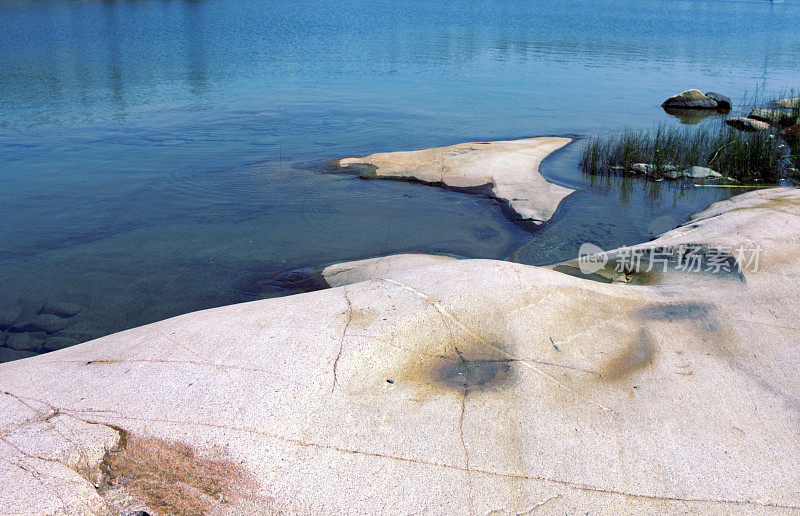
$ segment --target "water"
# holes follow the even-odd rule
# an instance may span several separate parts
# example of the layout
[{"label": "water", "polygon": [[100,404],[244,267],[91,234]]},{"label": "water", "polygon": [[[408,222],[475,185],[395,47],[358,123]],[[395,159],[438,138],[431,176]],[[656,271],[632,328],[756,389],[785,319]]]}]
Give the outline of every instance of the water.
[{"label": "water", "polygon": [[566,200],[550,224],[533,234],[507,221],[493,201],[416,185],[367,181],[322,172],[326,162],[336,157],[483,140],[557,134],[588,135],[675,121],[657,107],[666,97],[689,87],[722,92],[738,99],[748,94],[776,95],[800,84],[800,1],[529,1],[368,1],[160,0],[126,1],[0,0],[0,307],[20,299],[28,312],[49,301],[68,301],[84,307],[64,336],[79,341],[193,310],[302,290],[281,272],[338,261],[399,252],[440,252],[472,257],[507,258],[540,265],[572,256],[584,239],[609,247],[648,239],[729,192],[626,181],[592,181],[577,174],[575,146],[548,161],[544,170],[553,180],[581,190]]}]

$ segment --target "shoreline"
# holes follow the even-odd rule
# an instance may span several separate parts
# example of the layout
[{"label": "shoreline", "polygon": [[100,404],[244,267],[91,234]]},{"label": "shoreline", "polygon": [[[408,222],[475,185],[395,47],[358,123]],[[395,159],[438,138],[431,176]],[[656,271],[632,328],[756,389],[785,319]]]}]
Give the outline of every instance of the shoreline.
[{"label": "shoreline", "polygon": [[[792,430],[797,410],[777,403],[799,387],[792,373],[800,361],[784,346],[799,334],[772,322],[800,317],[790,300],[800,265],[800,190],[783,188],[751,192],[711,205],[683,225],[637,247],[653,251],[661,246],[763,246],[762,264],[739,279],[723,274],[693,274],[675,270],[641,276],[641,281],[608,283],[512,262],[423,255],[398,255],[336,264],[325,268],[330,289],[189,313],[32,358],[0,364],[0,420],[10,431],[0,448],[4,462],[24,464],[24,469],[12,469],[0,502],[11,510],[59,513],[99,511],[110,503],[146,510],[146,502],[134,492],[96,490],[85,473],[129,450],[125,443],[151,442],[138,451],[146,461],[162,460],[150,454],[181,443],[202,460],[233,468],[236,477],[253,477],[213,503],[222,512],[285,510],[296,512],[377,511],[390,499],[397,512],[428,510],[483,514],[492,508],[518,512],[546,498],[551,510],[609,510],[623,502],[630,511],[697,510],[731,505],[800,507],[800,500],[791,489],[800,479],[793,466],[800,440]],[[701,483],[683,467],[688,459],[708,465]],[[619,264],[625,249],[610,251],[601,274]],[[765,477],[766,483],[731,474],[743,467]],[[760,340],[758,361],[750,358],[752,338]],[[176,471],[185,467],[180,458],[170,456]],[[665,449],[658,444],[671,439],[675,446]],[[30,470],[40,482],[30,486]],[[771,428],[758,424],[766,416]]]}]

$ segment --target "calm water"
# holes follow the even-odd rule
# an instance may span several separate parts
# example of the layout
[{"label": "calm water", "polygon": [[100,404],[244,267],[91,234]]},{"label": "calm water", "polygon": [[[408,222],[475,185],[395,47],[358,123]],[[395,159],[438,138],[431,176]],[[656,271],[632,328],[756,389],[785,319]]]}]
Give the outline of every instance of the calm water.
[{"label": "calm water", "polygon": [[617,181],[590,181],[576,173],[577,145],[548,161],[544,171],[556,181],[581,190],[565,201],[551,223],[533,234],[508,222],[493,201],[414,185],[366,181],[322,172],[325,162],[340,156],[443,145],[466,141],[558,134],[585,135],[674,121],[657,107],[668,96],[689,87],[723,92],[737,99],[757,91],[766,97],[800,85],[800,1],[633,1],[599,0],[414,1],[152,0],[130,1],[0,0],[0,305],[20,300],[28,312],[48,301],[69,301],[85,307],[63,335],[81,341],[188,311],[295,291],[289,270],[386,253],[421,251],[546,263],[571,257],[585,239],[607,247],[641,241],[678,223],[727,192]]}]

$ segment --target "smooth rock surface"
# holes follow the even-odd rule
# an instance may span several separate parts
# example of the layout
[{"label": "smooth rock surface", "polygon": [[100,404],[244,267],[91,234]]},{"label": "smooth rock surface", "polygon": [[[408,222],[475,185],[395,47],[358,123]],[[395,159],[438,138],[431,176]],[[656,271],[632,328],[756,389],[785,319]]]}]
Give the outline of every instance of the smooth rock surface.
[{"label": "smooth rock surface", "polygon": [[[0,365],[1,506],[5,512],[68,514],[100,512],[104,498],[79,471],[98,463],[103,452],[118,441],[117,427],[137,435],[186,443],[201,457],[225,457],[249,471],[258,485],[250,512],[333,513],[394,513],[511,514],[535,510],[545,513],[766,513],[800,511],[799,348],[800,190],[759,190],[714,205],[685,225],[635,249],[652,252],[663,246],[701,250],[710,268],[710,246],[760,250],[757,267],[743,259],[743,271],[632,271],[622,262],[626,284],[601,283],[542,268],[491,260],[443,260],[416,256],[394,269],[362,261],[347,271],[358,282],[326,290],[196,312],[29,359]],[[612,271],[632,248],[609,252],[603,273]],[[217,512],[241,513],[232,502],[217,506]]]},{"label": "smooth rock surface", "polygon": [[569,143],[570,138],[542,137],[509,141],[481,142],[464,143],[451,146],[412,151],[380,153],[358,158],[346,158],[339,160],[338,165],[342,167],[358,165],[368,166],[372,169],[365,177],[412,179],[432,184],[442,184],[456,188],[472,188],[490,185],[493,196],[508,203],[509,207],[523,220],[541,223],[550,219],[563,198],[570,194],[573,190],[548,182],[539,172],[539,165],[546,156]]},{"label": "smooth rock surface", "polygon": [[671,97],[662,103],[662,108],[680,108],[703,109],[714,109],[718,108],[717,102],[705,95],[700,91],[696,89],[690,89],[675,95]]},{"label": "smooth rock surface", "polygon": [[331,265],[323,269],[322,275],[329,286],[334,287],[355,283],[383,275],[404,271],[415,268],[453,261],[459,259],[454,257],[437,255],[415,254],[399,254],[382,257],[378,257],[362,260],[346,262]]},{"label": "smooth rock surface", "polygon": [[719,178],[723,175],[707,167],[693,166],[682,171],[681,175],[688,178],[700,179],[701,178]]},{"label": "smooth rock surface", "polygon": [[730,126],[741,131],[752,132],[767,131],[772,127],[768,123],[750,118],[738,117],[734,117],[726,119],[725,123]]}]

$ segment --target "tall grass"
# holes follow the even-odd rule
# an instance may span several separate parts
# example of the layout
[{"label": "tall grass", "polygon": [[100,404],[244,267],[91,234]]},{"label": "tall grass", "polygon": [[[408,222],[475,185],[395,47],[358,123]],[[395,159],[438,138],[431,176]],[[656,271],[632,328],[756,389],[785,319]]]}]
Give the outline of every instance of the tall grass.
[{"label": "tall grass", "polygon": [[[652,176],[660,177],[674,169],[682,170],[691,166],[701,166],[711,168],[730,178],[744,181],[757,179],[767,181],[774,181],[791,171],[790,162],[800,169],[800,134],[795,132],[783,136],[775,130],[751,133],[739,131],[727,126],[721,118],[718,123],[679,127],[662,124],[651,130],[627,130],[620,134],[593,138],[584,146],[580,164],[585,171],[595,173],[630,172],[633,164],[644,163],[653,165],[655,169]],[[800,105],[792,109],[795,121],[800,117]]]}]

